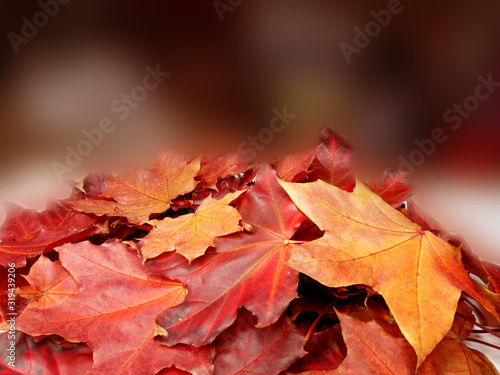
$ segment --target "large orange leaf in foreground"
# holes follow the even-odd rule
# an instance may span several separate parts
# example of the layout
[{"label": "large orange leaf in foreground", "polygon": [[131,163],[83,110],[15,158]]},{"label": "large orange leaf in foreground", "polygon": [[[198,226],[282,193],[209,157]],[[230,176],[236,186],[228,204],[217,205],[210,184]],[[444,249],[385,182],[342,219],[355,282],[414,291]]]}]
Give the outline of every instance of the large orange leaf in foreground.
[{"label": "large orange leaf in foreground", "polygon": [[156,315],[162,311],[183,301],[187,290],[178,282],[166,280],[158,275],[147,275],[145,269],[135,251],[121,242],[112,242],[97,246],[86,241],[78,244],[61,246],[58,250],[62,265],[67,269],[80,287],[78,294],[72,294],[46,308],[28,306],[17,320],[18,328],[32,336],[57,334],[72,342],[86,342],[94,352],[94,366],[90,374],[154,374],[163,368],[175,365],[196,374],[209,374],[214,350],[208,347],[196,349],[185,346],[170,348],[154,341]]},{"label": "large orange leaf in foreground", "polygon": [[[72,202],[73,207],[80,211],[93,213],[97,215],[124,216],[132,223],[142,224],[148,220],[150,215],[164,212],[170,208],[170,201],[178,196],[192,191],[198,183],[194,178],[198,173],[200,168],[200,160],[196,159],[187,164],[185,156],[175,153],[166,153],[151,168],[143,170],[134,170],[126,171],[116,177],[106,177],[105,182],[105,187],[99,197],[90,197]],[[105,200],[101,198],[110,198],[114,200]]]},{"label": "large orange leaf in foreground", "polygon": [[469,277],[458,260],[455,248],[431,233],[423,230],[359,182],[353,192],[349,193],[322,181],[305,184],[280,182],[297,206],[326,233],[322,238],[302,245],[298,245],[287,264],[330,287],[339,287],[357,284],[369,285],[384,297],[403,334],[414,348],[420,365],[451,328],[461,291],[465,291],[493,312],[493,306],[476,292]]}]

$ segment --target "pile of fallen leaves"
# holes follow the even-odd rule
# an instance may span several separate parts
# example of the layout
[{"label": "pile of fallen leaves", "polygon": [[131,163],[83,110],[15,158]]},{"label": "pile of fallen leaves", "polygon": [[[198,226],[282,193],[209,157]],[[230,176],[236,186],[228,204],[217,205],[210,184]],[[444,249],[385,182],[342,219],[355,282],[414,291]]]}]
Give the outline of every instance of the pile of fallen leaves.
[{"label": "pile of fallen leaves", "polygon": [[[43,213],[7,205],[7,219],[0,229],[1,314],[2,318],[0,346],[4,374],[190,374],[446,374],[499,374],[484,355],[463,345],[475,325],[489,332],[484,315],[488,313],[490,321],[499,318],[500,267],[480,261],[464,243],[443,231],[409,199],[410,190],[403,172],[388,173],[374,183],[356,181],[350,163],[350,147],[326,129],[317,148],[282,158],[276,162],[248,165],[237,155],[191,157],[169,152],[148,169],[126,171],[118,175],[92,174],[76,186],[69,200],[51,203]],[[5,359],[13,341],[16,353],[15,367],[10,367]],[[15,289],[7,282],[9,267],[15,267]],[[15,339],[13,339],[8,321],[15,316]]]}]

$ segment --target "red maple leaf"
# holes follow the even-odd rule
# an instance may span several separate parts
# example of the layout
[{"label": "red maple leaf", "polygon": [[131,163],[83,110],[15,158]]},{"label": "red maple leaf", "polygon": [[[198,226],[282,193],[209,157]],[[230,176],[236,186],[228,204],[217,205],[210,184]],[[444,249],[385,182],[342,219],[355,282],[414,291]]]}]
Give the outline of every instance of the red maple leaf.
[{"label": "red maple leaf", "polygon": [[188,287],[189,293],[185,301],[178,306],[168,309],[159,316],[158,323],[168,331],[167,344],[172,345],[178,343],[183,343],[199,346],[212,342],[215,337],[234,322],[238,308],[243,306],[257,316],[259,328],[275,322],[297,294],[298,273],[285,264],[295,245],[291,239],[304,217],[288,197],[276,181],[276,174],[270,167],[263,166],[256,177],[256,183],[245,192],[235,204],[244,221],[253,227],[251,234],[244,232],[216,239],[216,251],[195,260],[190,264],[186,261],[174,266],[169,261],[162,263],[150,263],[151,270],[160,272],[167,278],[180,281]]}]

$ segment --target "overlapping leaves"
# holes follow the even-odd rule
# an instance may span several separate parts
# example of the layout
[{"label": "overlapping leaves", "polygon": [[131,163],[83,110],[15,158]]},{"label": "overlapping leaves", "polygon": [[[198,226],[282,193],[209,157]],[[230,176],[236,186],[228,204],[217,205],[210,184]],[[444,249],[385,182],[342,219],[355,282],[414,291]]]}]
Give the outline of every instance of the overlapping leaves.
[{"label": "overlapping leaves", "polygon": [[[75,193],[68,201],[53,203],[42,213],[11,206],[0,232],[0,275],[5,279],[0,286],[0,350],[4,359],[10,344],[8,319],[16,312],[16,368],[2,362],[5,372],[24,374],[266,374],[432,374],[437,373],[498,374],[486,357],[464,345],[482,308],[490,311],[490,324],[498,317],[500,280],[497,266],[481,262],[466,245],[453,238],[413,205],[401,206],[411,193],[404,172],[387,172],[378,182],[367,185],[356,181],[350,162],[350,146],[326,128],[317,147],[283,157],[275,164],[248,165],[238,154],[194,158],[174,153],[164,154],[151,168],[125,171],[117,176],[92,174],[75,189]],[[7,283],[7,264],[16,264],[16,288]],[[475,299],[476,315],[466,301]],[[470,280],[470,272],[486,283]]]}]

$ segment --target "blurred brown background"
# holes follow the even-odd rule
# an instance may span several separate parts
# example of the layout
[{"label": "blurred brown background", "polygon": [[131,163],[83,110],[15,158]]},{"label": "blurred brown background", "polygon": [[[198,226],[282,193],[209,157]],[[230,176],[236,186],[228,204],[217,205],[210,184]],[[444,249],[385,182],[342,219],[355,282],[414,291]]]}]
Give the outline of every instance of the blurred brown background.
[{"label": "blurred brown background", "polygon": [[[500,82],[500,3],[496,0],[400,1],[403,12],[392,16],[391,22],[348,64],[339,47],[340,42],[353,43],[355,26],[362,28],[373,18],[369,11],[387,9],[388,1],[266,0],[222,0],[231,10],[224,11],[222,21],[212,1],[169,1],[67,0],[28,43],[20,45],[17,55],[7,35],[11,32],[21,35],[24,16],[29,20],[42,9],[39,1],[3,0],[0,5],[1,53],[0,79],[0,188],[7,200],[12,192],[30,191],[55,182],[51,162],[64,162],[68,146],[75,147],[83,138],[81,131],[97,128],[102,117],[112,118],[116,128],[67,177],[79,178],[95,168],[117,169],[147,162],[161,149],[176,149],[193,153],[231,149],[269,125],[273,108],[284,108],[298,117],[266,147],[264,155],[302,149],[314,143],[321,128],[327,125],[354,144],[360,169],[368,174],[399,166],[398,155],[406,157],[415,147],[415,139],[428,138],[435,127],[444,127],[449,137],[415,174],[429,171],[495,174],[500,160],[497,143],[500,138],[500,89],[455,131],[442,121],[445,110],[474,92],[478,76],[491,74]],[[145,74],[145,67],[158,65],[171,74],[122,122],[110,108],[110,103],[140,83]],[[45,5],[57,0],[41,0]]]}]

